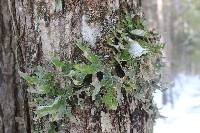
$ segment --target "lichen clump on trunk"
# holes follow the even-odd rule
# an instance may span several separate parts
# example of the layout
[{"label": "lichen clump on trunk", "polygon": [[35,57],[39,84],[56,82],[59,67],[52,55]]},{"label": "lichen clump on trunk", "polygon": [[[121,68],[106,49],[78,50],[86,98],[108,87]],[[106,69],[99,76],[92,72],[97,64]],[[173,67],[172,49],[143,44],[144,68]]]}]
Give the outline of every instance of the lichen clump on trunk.
[{"label": "lichen clump on trunk", "polygon": [[[140,105],[140,110],[144,111],[154,119],[156,117],[157,109],[153,102],[152,94],[159,86],[160,81],[159,80],[160,76],[159,71],[161,64],[160,59],[162,54],[161,52],[163,45],[158,40],[158,35],[147,30],[144,25],[144,21],[143,17],[137,14],[131,15],[127,13],[121,15],[121,17],[117,24],[110,31],[106,36],[106,46],[110,51],[104,55],[98,54],[98,51],[93,51],[90,45],[82,39],[78,40],[75,46],[82,55],[76,59],[64,60],[59,59],[55,54],[49,62],[48,66],[38,66],[34,73],[30,75],[29,74],[21,73],[22,76],[32,87],[29,92],[36,94],[34,100],[36,109],[34,119],[39,119],[43,117],[48,117],[52,122],[76,115],[73,111],[76,109],[83,109],[92,104],[93,114],[100,110],[118,110],[120,106],[126,103],[129,104],[134,100],[136,104]],[[135,109],[136,116],[133,116],[135,122],[138,118],[137,113],[139,113],[138,108]],[[55,130],[51,128],[50,130]]]}]

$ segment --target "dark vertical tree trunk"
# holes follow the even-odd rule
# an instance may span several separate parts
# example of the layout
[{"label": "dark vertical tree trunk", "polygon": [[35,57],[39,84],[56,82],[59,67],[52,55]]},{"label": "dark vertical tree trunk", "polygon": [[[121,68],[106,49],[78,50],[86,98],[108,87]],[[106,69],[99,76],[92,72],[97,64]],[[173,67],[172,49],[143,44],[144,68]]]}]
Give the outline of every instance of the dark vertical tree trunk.
[{"label": "dark vertical tree trunk", "polygon": [[0,3],[0,133],[25,133],[31,131],[27,128],[31,125],[27,122],[28,115],[29,117],[28,111],[26,108],[27,103],[25,104],[23,92],[23,88],[21,88],[20,83],[19,76],[17,73],[17,61],[16,50],[18,41],[17,38],[18,33],[17,29],[16,20],[16,14],[15,9],[16,11],[15,2],[12,0],[1,0]]},{"label": "dark vertical tree trunk", "polygon": [[[113,27],[115,23],[120,17],[120,11],[125,8],[127,11],[135,10],[137,5],[141,5],[141,0],[138,1],[134,0],[54,0],[5,0],[1,0],[0,5],[0,133],[16,133],[31,132],[29,111],[27,98],[26,85],[19,79],[18,70],[30,73],[34,69],[31,69],[39,64],[45,64],[46,60],[50,58],[49,53],[51,52],[58,53],[63,58],[72,58],[76,55],[73,44],[80,36],[93,47],[97,46],[103,46],[102,41],[97,41],[103,38],[108,29]],[[76,133],[148,133],[152,132],[154,118],[143,109],[141,101],[135,100],[133,97],[130,101],[126,100],[123,105],[120,106],[117,111],[99,111],[96,115],[91,115],[92,105],[89,103],[83,110],[74,110],[77,119],[70,119],[67,124],[67,128],[65,132]],[[144,95],[152,101],[152,94],[148,92],[148,87]]]}]

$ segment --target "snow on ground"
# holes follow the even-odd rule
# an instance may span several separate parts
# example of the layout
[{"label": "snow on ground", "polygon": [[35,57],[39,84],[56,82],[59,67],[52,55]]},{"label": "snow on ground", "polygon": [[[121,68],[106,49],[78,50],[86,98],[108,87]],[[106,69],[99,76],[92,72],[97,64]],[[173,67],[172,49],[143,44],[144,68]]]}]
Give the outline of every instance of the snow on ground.
[{"label": "snow on ground", "polygon": [[158,119],[155,125],[154,129],[154,133],[200,133],[200,77],[198,76],[190,76],[182,74],[179,74],[175,80],[175,85],[173,89],[174,95],[174,105],[172,109],[171,103],[165,106],[162,106],[161,101],[161,93],[159,92],[158,91],[155,95],[155,100],[158,104],[158,108],[162,108],[161,109],[160,111],[161,115],[168,117],[164,119]]}]

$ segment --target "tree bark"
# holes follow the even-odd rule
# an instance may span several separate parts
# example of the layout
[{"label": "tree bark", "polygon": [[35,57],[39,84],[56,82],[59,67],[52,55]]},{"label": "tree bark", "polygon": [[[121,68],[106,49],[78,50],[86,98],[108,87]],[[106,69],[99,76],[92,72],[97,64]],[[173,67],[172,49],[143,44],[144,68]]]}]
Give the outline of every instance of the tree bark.
[{"label": "tree bark", "polygon": [[26,108],[27,102],[23,99],[25,98],[23,94],[24,89],[20,84],[20,80],[19,76],[17,72],[17,61],[16,50],[18,41],[17,38],[18,33],[17,29],[16,20],[16,11],[15,13],[16,8],[14,4],[15,4],[13,0],[1,0],[0,3],[0,133],[26,133],[30,132],[28,120],[29,116],[27,106]]},{"label": "tree bark", "polygon": [[[141,5],[141,0],[137,4],[136,0],[54,0],[24,0],[20,1],[10,0],[1,0],[0,7],[0,57],[0,132],[5,133],[17,133],[30,132],[30,120],[27,97],[26,86],[19,78],[17,71],[17,69],[23,72],[33,72],[33,67],[39,64],[45,64],[46,60],[50,58],[49,53],[51,52],[58,53],[61,58],[75,58],[77,53],[74,50],[74,42],[81,37],[91,45],[95,49],[96,46],[101,46],[102,41],[100,41],[105,35],[109,28],[112,28],[113,26],[120,17],[120,9],[132,10],[136,10],[136,4]],[[104,110],[100,110],[95,114],[91,114],[93,108],[90,102],[88,106],[81,110],[74,110],[77,119],[70,119],[66,124],[66,128],[64,132],[77,133],[148,133],[152,132],[154,118],[147,113],[142,107],[141,101],[131,98],[131,100],[126,100],[116,111]],[[145,95],[148,95],[148,88],[147,91]],[[148,97],[153,96],[150,93]]]}]

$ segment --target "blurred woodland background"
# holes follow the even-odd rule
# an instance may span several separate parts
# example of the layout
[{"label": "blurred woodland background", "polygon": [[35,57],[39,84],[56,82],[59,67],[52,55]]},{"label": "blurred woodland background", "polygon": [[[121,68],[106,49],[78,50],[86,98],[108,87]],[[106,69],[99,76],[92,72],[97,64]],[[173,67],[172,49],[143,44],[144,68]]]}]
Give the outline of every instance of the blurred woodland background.
[{"label": "blurred woodland background", "polygon": [[200,39],[199,37],[200,35],[200,1],[198,0],[152,0],[150,3],[149,0],[144,0],[143,4],[143,10],[149,26],[153,29],[157,29],[159,33],[160,33],[162,37],[162,41],[166,43],[165,52],[167,63],[170,70],[170,78],[175,77],[178,73],[183,72],[190,74],[199,74],[200,61],[199,63],[200,47],[199,43]]},{"label": "blurred woodland background", "polygon": [[[191,75],[196,75],[200,73],[200,58],[199,60],[200,52],[200,44],[199,46],[200,38],[200,0],[151,0],[151,2],[148,0],[144,0],[142,4],[145,17],[147,21],[147,25],[149,26],[151,30],[156,30],[161,36],[161,40],[165,43],[164,58],[166,68],[163,81],[173,81],[178,74],[183,73]],[[164,93],[163,100],[163,104],[169,102],[173,105],[173,91],[171,87]]]},{"label": "blurred woodland background", "polygon": [[161,40],[166,44],[164,52],[165,58],[164,57],[165,64],[165,68],[163,81],[168,81],[174,84],[170,87],[166,87],[166,91],[162,94],[155,95],[155,100],[160,108],[160,113],[167,118],[157,120],[154,132],[157,133],[170,133],[168,132],[174,133],[179,132],[183,133],[192,132],[199,132],[200,106],[199,102],[200,98],[200,87],[199,83],[200,81],[199,77],[200,71],[200,29],[200,0],[145,0],[142,4],[145,17],[148,25],[152,30],[157,29],[155,30],[161,34]]}]

